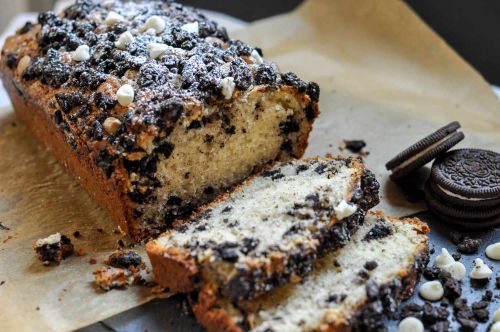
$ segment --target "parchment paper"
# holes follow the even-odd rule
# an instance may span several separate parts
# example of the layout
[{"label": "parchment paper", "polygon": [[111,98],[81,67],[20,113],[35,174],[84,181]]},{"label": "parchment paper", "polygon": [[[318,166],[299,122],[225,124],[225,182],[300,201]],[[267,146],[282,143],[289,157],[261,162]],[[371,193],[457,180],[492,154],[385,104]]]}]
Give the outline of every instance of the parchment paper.
[{"label": "parchment paper", "polygon": [[[321,99],[322,114],[315,125],[307,155],[339,153],[338,147],[343,139],[365,139],[370,153],[365,159],[382,184],[382,209],[392,215],[403,215],[421,210],[423,206],[408,203],[389,180],[383,164],[397,152],[441,126],[453,120],[459,120],[467,137],[459,146],[487,148],[498,151],[500,147],[500,104],[487,83],[426,26],[401,2],[394,0],[310,0],[294,13],[259,22],[238,33],[238,37],[265,50],[265,58],[278,62],[282,70],[292,70],[305,79],[318,82],[322,88]],[[71,330],[105,318],[147,301],[151,296],[148,288],[133,287],[126,291],[97,292],[92,285],[92,271],[97,267],[87,262],[93,256],[100,262],[114,247],[118,236],[113,233],[113,222],[62,169],[21,125],[11,126],[17,121],[10,110],[0,119],[0,221],[10,227],[10,231],[0,230],[0,281],[6,281],[0,288],[0,330]],[[31,246],[36,239],[58,231],[71,235],[76,229],[83,234],[81,240],[74,240],[77,249],[84,249],[87,254],[82,257],[71,257],[56,268],[44,268],[33,254]]]}]

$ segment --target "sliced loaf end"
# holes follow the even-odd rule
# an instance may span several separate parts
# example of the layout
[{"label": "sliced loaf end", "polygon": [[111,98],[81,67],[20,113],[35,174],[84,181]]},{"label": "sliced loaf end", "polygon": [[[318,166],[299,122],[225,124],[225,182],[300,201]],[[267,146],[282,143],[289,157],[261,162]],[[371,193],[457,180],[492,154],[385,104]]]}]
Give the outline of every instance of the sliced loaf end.
[{"label": "sliced loaf end", "polygon": [[429,231],[428,226],[417,219],[395,219],[383,217],[379,212],[368,216],[363,224],[347,246],[316,261],[315,270],[299,284],[290,284],[251,301],[231,302],[220,296],[212,285],[205,285],[193,305],[193,310],[200,323],[210,331],[312,331],[374,331],[381,327],[384,315],[390,315],[395,305],[411,294],[428,260],[428,240],[426,235]]}]

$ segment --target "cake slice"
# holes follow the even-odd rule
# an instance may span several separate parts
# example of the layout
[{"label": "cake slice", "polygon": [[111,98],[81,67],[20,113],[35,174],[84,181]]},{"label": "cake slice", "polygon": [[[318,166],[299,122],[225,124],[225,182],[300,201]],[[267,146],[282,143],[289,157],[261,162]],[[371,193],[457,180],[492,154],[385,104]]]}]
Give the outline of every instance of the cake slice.
[{"label": "cake slice", "polygon": [[232,301],[248,299],[289,282],[295,283],[310,272],[314,260],[321,255],[345,245],[363,220],[367,210],[377,204],[379,186],[372,173],[366,169],[358,158],[336,158],[326,157],[282,163],[267,169],[247,180],[233,191],[219,198],[186,221],[180,222],[175,229],[168,231],[159,238],[148,243],[146,248],[152,264],[156,282],[174,292],[191,292],[206,283],[217,284],[222,294]]},{"label": "cake slice", "polygon": [[387,218],[380,214],[369,214],[360,228],[345,247],[316,261],[314,271],[300,283],[286,285],[254,300],[233,302],[219,294],[215,285],[207,283],[197,298],[192,299],[193,310],[199,322],[211,332],[218,331],[229,331],[233,332],[250,331],[296,332],[301,331],[375,331],[384,330],[383,317],[392,313],[400,301],[411,294],[428,260],[428,226],[417,219],[395,219]]},{"label": "cake slice", "polygon": [[260,49],[230,38],[225,29],[196,10],[170,1],[118,1],[78,0],[58,15],[51,12],[40,13],[37,23],[28,23],[5,41],[0,60],[0,74],[18,117],[113,217],[122,231],[136,240],[157,236],[176,219],[185,216],[267,164],[302,157],[313,122],[318,115],[319,86],[315,83],[302,81],[293,73],[281,73],[276,65],[265,60]]}]

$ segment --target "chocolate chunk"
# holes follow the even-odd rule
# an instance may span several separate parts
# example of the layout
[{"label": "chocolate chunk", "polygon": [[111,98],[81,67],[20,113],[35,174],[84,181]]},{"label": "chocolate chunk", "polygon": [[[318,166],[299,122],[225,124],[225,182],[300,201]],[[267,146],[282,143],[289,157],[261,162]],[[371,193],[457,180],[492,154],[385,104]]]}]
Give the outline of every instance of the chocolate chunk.
[{"label": "chocolate chunk", "polygon": [[372,227],[372,229],[364,236],[363,241],[367,241],[376,240],[386,237],[392,234],[393,233],[393,229],[392,228],[389,224],[385,224],[379,223]]},{"label": "chocolate chunk", "polygon": [[460,253],[469,254],[473,254],[478,252],[479,247],[481,244],[481,240],[479,239],[473,239],[466,237],[457,245],[457,249]]},{"label": "chocolate chunk", "polygon": [[59,93],[55,95],[56,100],[58,103],[62,111],[67,114],[71,111],[74,107],[82,105],[84,101],[82,95],[78,93]]},{"label": "chocolate chunk", "polygon": [[181,205],[183,200],[180,197],[176,196],[170,196],[168,199],[166,204],[169,205],[174,205],[178,206]]},{"label": "chocolate chunk", "polygon": [[260,64],[256,70],[255,79],[255,84],[258,85],[273,85],[276,81],[277,77],[277,73],[273,66],[266,64]]},{"label": "chocolate chunk", "polygon": [[488,310],[489,302],[485,301],[478,301],[473,303],[472,303],[471,307],[475,317],[477,321],[481,322],[485,322],[488,321],[489,317],[489,312]]},{"label": "chocolate chunk", "polygon": [[307,93],[313,102],[319,102],[320,92],[320,88],[318,84],[314,82],[309,82],[306,91],[307,89]]},{"label": "chocolate chunk", "polygon": [[400,319],[403,319],[407,317],[414,317],[420,319],[421,319],[423,311],[423,307],[422,306],[415,303],[411,303],[402,307],[400,314]]},{"label": "chocolate chunk", "polygon": [[482,300],[485,301],[491,302],[493,298],[493,294],[492,290],[486,290],[483,296],[482,295]]},{"label": "chocolate chunk", "polygon": [[371,271],[375,269],[378,265],[376,261],[368,261],[364,264],[364,268],[369,271]]},{"label": "chocolate chunk", "polygon": [[370,276],[366,270],[363,269],[358,271],[357,275],[363,279],[367,280]]},{"label": "chocolate chunk", "polygon": [[69,66],[58,60],[46,57],[47,58],[36,58],[25,70],[22,75],[25,80],[29,80],[40,79],[43,84],[47,84],[55,88],[58,88],[70,78],[70,70]]},{"label": "chocolate chunk", "polygon": [[279,126],[280,129],[283,134],[288,134],[292,133],[297,132],[300,130],[300,127],[298,123],[292,118],[290,119],[289,119],[285,122],[280,123]]},{"label": "chocolate chunk", "polygon": [[438,312],[436,308],[430,303],[429,302],[425,302],[423,308],[422,316],[422,320],[425,325],[431,325],[437,322],[438,318]]},{"label": "chocolate chunk", "polygon": [[442,284],[444,289],[444,296],[449,299],[453,300],[461,296],[462,292],[461,286],[459,281],[451,277],[451,274],[447,272],[443,271],[442,271],[438,274],[438,278]]},{"label": "chocolate chunk", "polygon": [[259,239],[255,238],[244,238],[242,241],[242,245],[240,249],[242,253],[246,255],[248,254],[255,249],[259,245],[260,241]]},{"label": "chocolate chunk", "polygon": [[428,280],[435,280],[437,279],[439,274],[441,271],[438,267],[434,266],[429,266],[431,267],[426,267],[423,272],[424,277]]},{"label": "chocolate chunk", "polygon": [[7,66],[11,69],[14,69],[17,63],[17,55],[12,53],[9,53],[7,56],[7,60],[6,62]]},{"label": "chocolate chunk", "polygon": [[316,112],[311,104],[309,104],[305,107],[305,111],[306,117],[309,121],[313,120],[316,116]]},{"label": "chocolate chunk", "polygon": [[127,269],[131,266],[137,267],[142,264],[142,259],[140,255],[133,251],[121,252],[123,251],[117,251],[110,255],[107,260],[107,264],[114,267]]},{"label": "chocolate chunk", "polygon": [[289,72],[281,75],[282,81],[285,85],[293,86],[293,87],[297,88],[298,92],[305,92],[307,88],[307,84],[299,78],[296,74]]},{"label": "chocolate chunk", "polygon": [[366,142],[363,140],[344,140],[344,142],[345,148],[354,153],[358,153],[366,146]]}]

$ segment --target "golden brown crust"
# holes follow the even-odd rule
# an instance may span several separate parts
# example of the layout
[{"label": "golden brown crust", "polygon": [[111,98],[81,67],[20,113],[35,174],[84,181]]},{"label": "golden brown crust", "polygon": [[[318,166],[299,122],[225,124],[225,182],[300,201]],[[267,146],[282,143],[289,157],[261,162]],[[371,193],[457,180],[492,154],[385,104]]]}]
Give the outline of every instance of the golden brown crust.
[{"label": "golden brown crust", "polygon": [[132,237],[136,239],[140,238],[140,226],[132,221],[127,223],[127,215],[128,209],[123,200],[120,193],[121,191],[116,189],[112,181],[107,179],[91,158],[91,151],[87,150],[76,155],[69,145],[64,142],[64,137],[62,133],[55,125],[46,110],[36,101],[44,96],[39,96],[31,97],[23,92],[9,76],[2,75],[4,86],[8,93],[19,118],[30,130],[38,139],[44,143],[58,161],[75,177],[79,180],[80,184],[91,194],[102,207],[110,213],[114,220],[116,220],[122,232],[131,234]]},{"label": "golden brown crust", "polygon": [[199,280],[199,269],[194,260],[189,257],[189,253],[183,250],[178,250],[175,248],[168,248],[166,249],[152,242],[147,242],[146,249],[152,265],[155,278],[155,280],[160,286],[165,287],[174,292],[181,292],[186,293],[194,290]]}]

